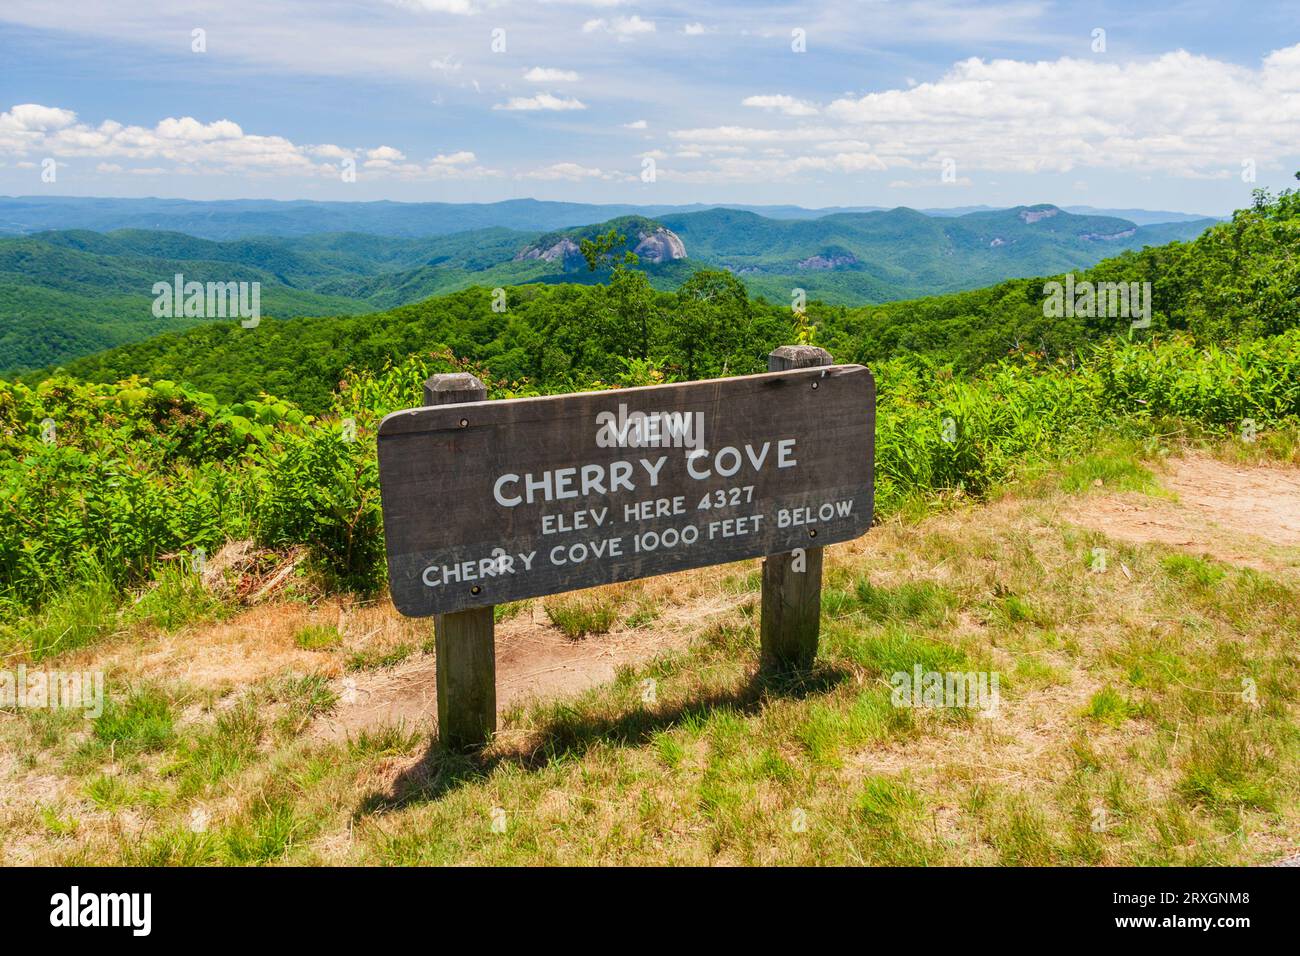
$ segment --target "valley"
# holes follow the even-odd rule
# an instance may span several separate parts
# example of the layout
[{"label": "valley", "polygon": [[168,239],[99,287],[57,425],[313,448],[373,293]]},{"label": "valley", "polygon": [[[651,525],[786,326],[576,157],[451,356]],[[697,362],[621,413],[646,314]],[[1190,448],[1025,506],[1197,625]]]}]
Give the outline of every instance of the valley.
[{"label": "valley", "polygon": [[[579,250],[581,240],[617,230],[656,290],[675,290],[700,268],[734,273],[753,295],[788,304],[798,288],[808,299],[835,305],[856,306],[971,289],[1012,278],[1086,268],[1123,250],[1195,238],[1215,221],[1196,219],[1140,226],[1115,217],[1075,214],[1047,205],[939,216],[906,209],[834,213],[816,218],[770,218],[748,210],[720,208],[646,216],[638,214],[541,232],[517,228],[539,218],[500,213],[502,225],[447,232],[448,224],[480,222],[486,214],[428,212],[418,223],[402,208],[403,228],[423,235],[290,231],[285,219],[315,224],[323,214],[289,208],[273,224],[256,217],[247,228],[280,228],[290,234],[209,239],[180,232],[138,228],[46,230],[0,240],[0,375],[56,366],[90,353],[203,324],[203,316],[154,316],[151,311],[154,284],[182,274],[186,281],[260,283],[261,314],[278,319],[366,313],[466,289],[561,283],[595,284],[609,280],[609,269],[588,270]],[[45,211],[47,222],[76,221],[100,226],[139,221],[142,213],[92,214],[98,201],[76,218]],[[191,226],[188,219],[155,215],[153,222]],[[373,222],[337,214],[327,223]]]}]

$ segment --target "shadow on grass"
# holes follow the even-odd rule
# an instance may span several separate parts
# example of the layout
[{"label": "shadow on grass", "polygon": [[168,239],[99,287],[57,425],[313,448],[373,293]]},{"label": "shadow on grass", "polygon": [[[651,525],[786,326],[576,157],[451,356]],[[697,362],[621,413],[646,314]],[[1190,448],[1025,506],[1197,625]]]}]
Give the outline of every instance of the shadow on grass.
[{"label": "shadow on grass", "polygon": [[699,696],[678,705],[633,709],[611,716],[583,714],[576,710],[562,710],[529,735],[528,742],[516,746],[496,745],[480,753],[459,753],[445,748],[434,738],[423,758],[396,778],[387,792],[367,795],[354,812],[354,820],[367,815],[384,813],[440,798],[462,786],[485,779],[500,765],[513,765],[529,771],[539,770],[555,759],[581,757],[596,743],[635,748],[649,742],[655,735],[693,719],[705,719],[721,709],[748,715],[757,714],[769,699],[797,700],[827,693],[850,676],[848,669],[819,664],[811,673],[779,672],[758,672],[737,688]]}]

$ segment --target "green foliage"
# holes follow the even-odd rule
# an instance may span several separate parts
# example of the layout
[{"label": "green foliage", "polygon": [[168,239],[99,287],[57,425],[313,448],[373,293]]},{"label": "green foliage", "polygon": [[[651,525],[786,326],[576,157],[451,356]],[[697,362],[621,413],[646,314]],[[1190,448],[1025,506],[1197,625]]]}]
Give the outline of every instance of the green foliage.
[{"label": "green foliage", "polygon": [[[506,313],[493,312],[491,291],[478,288],[364,318],[262,323],[255,331],[218,325],[105,353],[82,364],[87,375],[116,379],[105,385],[56,374],[33,385],[0,381],[0,601],[24,620],[0,632],[0,644],[38,656],[92,640],[115,626],[114,594],[151,584],[168,561],[183,562],[199,548],[213,555],[227,539],[252,537],[272,549],[306,548],[314,566],[336,585],[369,593],[383,586],[385,572],[374,437],[382,415],[421,403],[421,384],[433,372],[473,371],[497,398],[761,371],[768,351],[799,334],[790,308],[750,298],[735,275],[697,271],[673,294],[657,291],[642,272],[620,261],[603,285],[534,285],[510,289]],[[838,360],[870,359],[877,380],[876,503],[879,514],[893,513],[918,496],[958,490],[975,497],[1046,462],[1080,454],[1104,428],[1142,436],[1192,421],[1202,430],[1235,433],[1249,417],[1262,432],[1300,419],[1300,328],[1273,280],[1290,273],[1299,203],[1290,192],[1258,203],[1196,241],[1119,257],[1095,267],[1094,277],[1152,278],[1157,306],[1151,333],[1115,335],[1102,324],[1059,323],[1052,347],[994,359],[1008,324],[1043,312],[1038,280],[912,303],[907,330],[918,351],[900,345],[900,313],[810,306],[807,320]],[[134,613],[176,627],[206,605],[180,571],[165,573]],[[852,608],[884,621],[946,613],[944,596],[867,591]],[[1211,315],[1230,306],[1249,310],[1251,295],[1218,287],[1232,268],[1249,272],[1257,261],[1274,275],[1235,278],[1263,291],[1260,310],[1229,339]],[[99,581],[80,611],[64,597]],[[596,242],[596,261],[618,248],[616,233]],[[267,395],[266,382],[275,382],[304,403]],[[175,379],[210,384],[221,398]],[[1232,235],[1251,251],[1239,257]],[[575,620],[574,631],[599,630]]]},{"label": "green foliage", "polygon": [[103,712],[94,725],[94,740],[106,746],[111,746],[116,754],[161,750],[170,744],[175,736],[172,706],[167,696],[157,689],[145,687],[132,691],[125,701],[110,699],[105,704]]},{"label": "green foliage", "polygon": [[327,650],[340,646],[342,642],[342,636],[335,627],[322,625],[310,625],[300,629],[295,633],[294,642],[298,647],[308,650]]},{"label": "green foliage", "polygon": [[[260,282],[262,313],[267,322],[309,315],[348,316],[468,289],[563,283],[620,285],[621,273],[639,261],[632,247],[667,226],[686,241],[688,258],[644,262],[630,290],[643,298],[654,288],[660,310],[698,270],[735,274],[748,291],[778,304],[766,309],[785,311],[794,289],[804,289],[810,299],[835,304],[831,314],[849,315],[842,307],[973,288],[1017,276],[1090,267],[1103,256],[1202,233],[1210,220],[1136,227],[1125,219],[1076,215],[1041,206],[936,218],[908,209],[838,214],[803,220],[774,219],[727,208],[664,216],[659,221],[633,216],[542,234],[490,227],[422,238],[338,233],[216,242],[180,233],[126,230],[103,234],[76,229],[0,240],[0,373],[65,363],[75,375],[111,380],[136,371],[156,379],[177,375],[228,401],[268,391],[319,411],[347,364],[376,368],[399,352],[353,347],[354,334],[343,340],[314,336],[301,361],[271,363],[270,368],[293,369],[284,381],[250,375],[245,366],[208,367],[202,348],[180,347],[188,362],[170,361],[170,372],[148,364],[155,347],[129,351],[134,360],[97,374],[102,360],[72,361],[107,346],[126,346],[169,331],[193,330],[198,342],[234,343],[253,354],[293,346],[261,327],[246,329],[231,320],[153,316],[151,289],[161,280]],[[959,345],[995,355],[1005,352],[1000,335]],[[816,328],[804,323],[782,342],[810,342]],[[300,379],[320,387],[317,407],[297,390]],[[1288,278],[1267,285],[1283,311]],[[636,356],[648,357],[651,337],[642,333]],[[428,337],[406,344],[402,356],[428,346]],[[365,335],[368,347],[385,345],[381,332]],[[339,348],[352,352],[351,361],[331,362]],[[1016,325],[1027,348],[1038,339]],[[449,342],[460,355],[470,355],[461,342]],[[1035,305],[1042,294],[1032,290],[1026,305]],[[853,333],[860,325],[850,320],[843,329]],[[190,222],[193,232],[214,225]]]},{"label": "green foliage", "polygon": [[618,620],[618,600],[613,598],[585,595],[559,598],[546,602],[544,608],[552,623],[571,639],[580,639],[590,634],[605,634]]},{"label": "green foliage", "polygon": [[276,444],[264,451],[263,479],[253,511],[255,532],[260,542],[271,548],[310,542],[324,570],[341,585],[367,593],[381,586],[383,547],[376,455],[373,440],[352,439],[338,422],[328,422],[311,429],[281,434]]}]

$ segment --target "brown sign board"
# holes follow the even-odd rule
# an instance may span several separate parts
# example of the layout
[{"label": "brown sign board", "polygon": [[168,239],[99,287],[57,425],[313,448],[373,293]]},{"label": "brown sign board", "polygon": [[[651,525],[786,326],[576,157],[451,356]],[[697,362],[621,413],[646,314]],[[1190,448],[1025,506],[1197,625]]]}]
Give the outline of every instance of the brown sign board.
[{"label": "brown sign board", "polygon": [[872,521],[875,406],[875,381],[866,367],[845,364],[651,387],[414,408],[389,414],[379,426],[378,455],[391,595],[398,610],[410,617],[444,613],[850,540],[866,532]]}]

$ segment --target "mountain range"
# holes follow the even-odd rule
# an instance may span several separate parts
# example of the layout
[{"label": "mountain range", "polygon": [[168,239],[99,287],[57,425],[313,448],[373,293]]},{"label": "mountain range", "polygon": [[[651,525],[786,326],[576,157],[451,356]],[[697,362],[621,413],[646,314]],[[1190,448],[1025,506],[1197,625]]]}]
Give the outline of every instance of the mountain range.
[{"label": "mountain range", "polygon": [[[212,201],[148,198],[114,198],[51,196],[0,197],[0,237],[55,230],[82,229],[103,232],[121,229],[176,231],[202,238],[225,240],[258,236],[300,237],[323,233],[356,232],[388,236],[423,237],[496,227],[522,231],[545,231],[575,227],[635,214],[650,218],[720,209],[747,211],[772,219],[816,219],[835,214],[887,211],[887,206],[845,206],[811,209],[793,205],[697,204],[683,205],[595,204],[518,199],[489,203],[322,202],[318,201],[230,200]],[[1217,218],[1209,215],[1181,212],[1067,206],[1064,210],[1075,214],[1113,216],[1141,225]],[[930,216],[953,217],[975,212],[995,212],[997,207],[969,206],[956,208],[919,210]]]},{"label": "mountain range", "polygon": [[[674,288],[700,268],[728,269],[757,294],[782,303],[802,288],[808,299],[848,305],[882,302],[975,288],[1010,278],[1079,270],[1128,249],[1193,238],[1217,220],[1195,219],[1139,225],[1131,219],[1069,212],[1048,204],[938,216],[907,208],[829,213],[815,218],[777,217],[742,209],[716,207],[648,216],[636,211],[586,224],[524,229],[495,225],[422,235],[317,230],[312,227],[366,224],[415,230],[419,221],[413,210],[446,205],[442,226],[501,218],[538,223],[616,207],[522,201],[500,204],[175,203],[169,200],[50,200],[27,207],[28,221],[60,211],[93,228],[57,229],[0,239],[0,373],[46,367],[95,351],[208,321],[192,317],[156,317],[151,310],[153,285],[182,273],[187,281],[260,282],[262,313],[282,318],[386,309],[466,287],[605,280],[607,271],[590,272],[578,249],[582,239],[616,229],[657,288]],[[218,232],[268,222],[268,206],[278,210],[277,226],[291,234],[213,240],[182,229],[110,228],[122,219]],[[203,223],[192,218],[213,205],[224,211]],[[0,220],[12,214],[13,200],[0,201]]]}]

